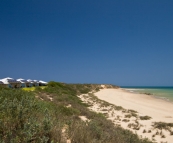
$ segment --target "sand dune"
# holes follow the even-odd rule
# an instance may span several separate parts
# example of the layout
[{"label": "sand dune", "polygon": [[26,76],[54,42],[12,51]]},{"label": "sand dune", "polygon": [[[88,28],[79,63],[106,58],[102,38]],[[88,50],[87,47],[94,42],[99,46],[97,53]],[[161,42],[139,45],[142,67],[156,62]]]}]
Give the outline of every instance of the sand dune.
[{"label": "sand dune", "polygon": [[[99,101],[98,101],[93,98],[89,94],[81,95],[80,97],[83,101],[87,103],[88,103],[93,106],[90,106],[90,110],[97,112],[104,113],[107,117],[107,119],[111,120],[114,124],[122,127],[126,129],[130,130],[138,135],[143,138],[148,138],[153,141],[157,143],[173,143],[173,135],[171,135],[171,131],[173,134],[173,127],[168,130],[162,129],[162,130],[155,128],[152,126],[154,122],[162,122],[173,123],[173,103],[159,99],[153,97],[148,95],[131,93],[125,90],[121,89],[103,89],[93,94],[96,96],[104,102],[104,100],[112,104],[106,106],[100,105],[103,104]],[[140,119],[140,116],[146,116],[146,115],[151,117],[152,118],[148,120],[144,120]],[[132,113],[133,111],[134,110],[137,111],[136,116],[127,117],[126,115],[132,114]],[[120,106],[121,106],[125,109],[117,110],[111,105]],[[131,108],[132,112],[128,112]]]}]

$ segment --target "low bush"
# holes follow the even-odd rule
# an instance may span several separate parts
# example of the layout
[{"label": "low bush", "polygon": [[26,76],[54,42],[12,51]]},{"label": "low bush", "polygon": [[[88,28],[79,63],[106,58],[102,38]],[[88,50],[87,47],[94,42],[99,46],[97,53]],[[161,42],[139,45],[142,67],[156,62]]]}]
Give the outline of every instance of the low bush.
[{"label": "low bush", "polygon": [[152,126],[157,129],[163,130],[161,129],[169,130],[173,127],[173,123],[157,122],[154,122]]},{"label": "low bush", "polygon": [[139,113],[137,111],[130,109],[127,111],[130,113]]},{"label": "low bush", "polygon": [[129,120],[125,119],[121,120],[124,122],[129,122]]},{"label": "low bush", "polygon": [[126,113],[125,118],[131,118],[133,116],[131,114],[127,114]]},{"label": "low bush", "polygon": [[152,118],[149,116],[140,116],[139,118],[142,120],[150,120]]},{"label": "low bush", "polygon": [[20,90],[6,90],[4,89],[0,91],[0,112],[1,110],[0,119],[0,138],[1,142],[12,142],[17,143],[22,142],[48,142],[50,141],[52,137],[50,135],[52,131],[52,127],[54,126],[54,119],[52,115],[53,111],[53,107],[50,103],[38,101],[35,97],[34,94],[30,93]]}]

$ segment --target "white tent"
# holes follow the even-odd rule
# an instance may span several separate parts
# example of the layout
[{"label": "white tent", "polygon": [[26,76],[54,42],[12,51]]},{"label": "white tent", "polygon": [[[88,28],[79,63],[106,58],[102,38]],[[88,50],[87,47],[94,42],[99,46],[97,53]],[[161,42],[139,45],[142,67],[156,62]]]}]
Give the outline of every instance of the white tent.
[{"label": "white tent", "polygon": [[27,87],[27,82],[28,84],[27,80],[20,78],[16,80],[19,81],[21,83],[21,87]]},{"label": "white tent", "polygon": [[1,79],[1,83],[2,81],[7,87],[14,88],[19,88],[21,86],[19,81],[16,80],[12,78],[8,77],[7,78]]},{"label": "white tent", "polygon": [[4,78],[0,80],[2,82],[5,84],[10,84],[9,81],[15,80],[13,78],[7,77],[8,78]]},{"label": "white tent", "polygon": [[39,85],[43,85],[44,86],[48,84],[47,82],[40,80],[39,83]]}]

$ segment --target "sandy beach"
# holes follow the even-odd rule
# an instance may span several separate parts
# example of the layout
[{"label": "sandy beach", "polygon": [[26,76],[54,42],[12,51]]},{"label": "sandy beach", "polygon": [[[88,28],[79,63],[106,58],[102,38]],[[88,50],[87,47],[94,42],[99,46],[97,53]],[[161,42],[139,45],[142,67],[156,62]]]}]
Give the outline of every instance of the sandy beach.
[{"label": "sandy beach", "polygon": [[[104,107],[97,102],[94,101],[90,109],[96,112],[104,113],[105,115],[107,112],[107,118],[116,124],[126,129],[130,130],[138,135],[143,138],[147,138],[153,141],[153,142],[162,143],[173,143],[173,137],[172,133],[173,131],[173,127],[170,127],[169,130],[165,129],[161,129],[155,128],[152,126],[154,122],[160,122],[173,123],[173,104],[164,100],[155,98],[149,95],[131,93],[123,89],[119,88],[120,89],[102,89],[98,92],[94,93],[94,96],[98,97],[98,99],[102,100],[117,106],[122,106],[124,110],[114,110],[116,109],[111,107],[113,106],[108,106]],[[80,97],[84,102],[92,104],[91,97],[86,97],[87,95],[83,96],[81,95]],[[132,117],[128,117],[129,113],[128,109],[132,110],[137,111]],[[147,116],[151,117],[151,119],[145,120],[143,120],[139,118],[141,116]]]},{"label": "sandy beach", "polygon": [[154,121],[171,122],[173,122],[173,104],[164,100],[155,98],[149,95],[139,94],[131,93],[122,89],[104,89],[99,92],[95,93],[95,94],[98,98],[106,101],[110,103],[114,104],[118,106],[122,106],[124,108],[128,109],[132,109],[136,111],[141,115],[146,115],[151,116]]}]

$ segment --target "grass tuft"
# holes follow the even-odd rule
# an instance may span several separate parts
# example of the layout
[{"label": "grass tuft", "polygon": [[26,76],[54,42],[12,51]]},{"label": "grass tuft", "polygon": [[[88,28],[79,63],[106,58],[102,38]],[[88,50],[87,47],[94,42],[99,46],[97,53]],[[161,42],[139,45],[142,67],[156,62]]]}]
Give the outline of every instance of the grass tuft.
[{"label": "grass tuft", "polygon": [[142,120],[150,120],[152,118],[149,116],[140,116],[139,118]]}]

